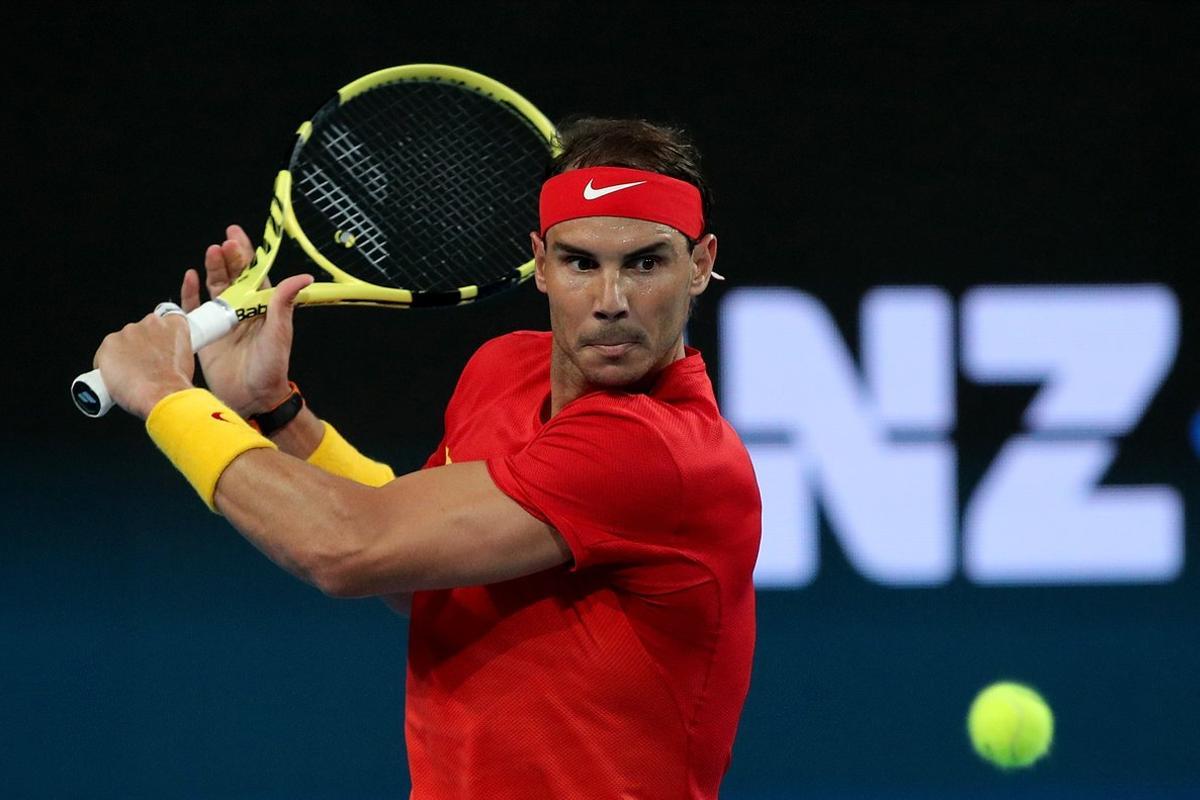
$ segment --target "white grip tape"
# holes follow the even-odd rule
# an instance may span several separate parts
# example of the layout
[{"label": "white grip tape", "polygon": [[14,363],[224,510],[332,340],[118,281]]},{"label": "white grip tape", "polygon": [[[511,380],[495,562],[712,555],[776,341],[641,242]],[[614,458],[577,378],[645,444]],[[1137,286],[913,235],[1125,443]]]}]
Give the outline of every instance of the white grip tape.
[{"label": "white grip tape", "polygon": [[222,301],[209,301],[187,314],[193,351],[197,351],[228,334],[238,322],[237,314]]},{"label": "white grip tape", "polygon": [[[192,348],[195,352],[228,334],[238,322],[237,314],[221,300],[213,300],[205,303],[187,315]],[[71,386],[71,396],[76,405],[84,415],[94,418],[104,416],[113,407],[114,403],[98,369],[94,369],[77,377]],[[160,304],[155,312],[161,316],[180,312],[170,304]]]}]

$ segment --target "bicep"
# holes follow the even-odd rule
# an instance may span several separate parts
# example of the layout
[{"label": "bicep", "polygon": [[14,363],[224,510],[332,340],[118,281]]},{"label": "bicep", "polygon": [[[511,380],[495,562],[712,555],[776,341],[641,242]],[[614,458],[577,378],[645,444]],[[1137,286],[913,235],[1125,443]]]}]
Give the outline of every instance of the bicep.
[{"label": "bicep", "polygon": [[362,544],[348,569],[356,576],[353,582],[362,595],[489,584],[538,572],[570,561],[572,552],[554,528],[531,515],[495,485],[484,462],[467,462],[407,474],[374,491],[369,505],[360,517]]}]

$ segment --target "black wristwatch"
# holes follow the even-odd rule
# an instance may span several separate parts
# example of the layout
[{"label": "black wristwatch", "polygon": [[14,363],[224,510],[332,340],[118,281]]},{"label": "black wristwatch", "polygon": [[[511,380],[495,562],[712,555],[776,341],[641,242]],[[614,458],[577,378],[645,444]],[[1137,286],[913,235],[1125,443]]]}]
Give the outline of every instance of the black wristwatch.
[{"label": "black wristwatch", "polygon": [[263,435],[268,436],[278,431],[289,423],[297,416],[304,405],[304,399],[300,391],[294,382],[289,381],[290,393],[283,401],[270,410],[259,414],[252,415],[246,420],[249,424]]}]

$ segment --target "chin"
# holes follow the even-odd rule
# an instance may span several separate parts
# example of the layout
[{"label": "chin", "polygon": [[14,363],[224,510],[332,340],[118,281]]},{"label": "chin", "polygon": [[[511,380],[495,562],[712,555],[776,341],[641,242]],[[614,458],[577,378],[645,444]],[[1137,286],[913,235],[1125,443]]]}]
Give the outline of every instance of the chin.
[{"label": "chin", "polygon": [[631,364],[609,363],[610,364],[594,365],[584,372],[586,381],[593,386],[607,388],[622,388],[639,382],[646,376],[648,369],[647,365],[641,363]]},{"label": "chin", "polygon": [[587,382],[591,387],[607,389],[620,389],[636,383],[641,376],[627,374],[620,371],[606,369],[596,371],[586,376]]}]

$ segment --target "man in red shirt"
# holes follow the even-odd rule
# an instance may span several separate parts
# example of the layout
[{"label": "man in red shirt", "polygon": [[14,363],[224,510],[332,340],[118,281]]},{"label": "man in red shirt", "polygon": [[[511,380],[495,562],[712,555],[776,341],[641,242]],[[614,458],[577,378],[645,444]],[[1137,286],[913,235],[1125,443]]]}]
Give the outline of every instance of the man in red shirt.
[{"label": "man in red shirt", "polygon": [[[279,285],[265,320],[200,355],[207,379],[227,405],[191,385],[193,362],[183,320],[152,316],[106,339],[96,358],[117,403],[146,419],[149,433],[209,503],[276,563],[335,597],[385,596],[398,607],[412,594],[405,725],[414,798],[715,798],[725,770],[748,684],[754,639],[753,569],[760,534],[760,500],[747,452],[718,411],[701,355],[682,341],[690,306],[711,279],[717,240],[705,227],[708,197],[694,150],[677,132],[638,121],[584,120],[563,132],[563,149],[542,189],[540,230],[531,234],[537,288],[548,296],[552,331],[514,333],[485,343],[467,365],[445,413],[445,437],[422,471],[398,477],[360,454],[306,408],[286,379],[293,299],[310,278],[300,275]],[[246,265],[251,244],[237,227],[205,254],[209,290],[216,294]],[[184,307],[198,304],[198,275],[189,271],[184,284]],[[271,438],[245,431],[240,416],[258,419]]]}]

